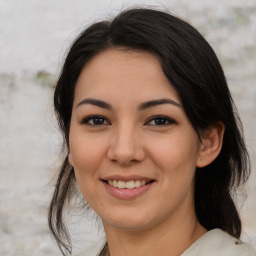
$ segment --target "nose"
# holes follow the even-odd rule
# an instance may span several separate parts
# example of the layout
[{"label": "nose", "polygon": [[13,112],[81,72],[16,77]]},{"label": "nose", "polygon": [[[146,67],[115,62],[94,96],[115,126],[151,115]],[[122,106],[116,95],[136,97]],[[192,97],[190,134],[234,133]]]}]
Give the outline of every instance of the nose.
[{"label": "nose", "polygon": [[121,165],[125,166],[133,164],[137,162],[140,162],[144,160],[146,155],[141,138],[134,128],[130,127],[130,128],[126,126],[127,127],[120,127],[120,128],[113,131],[113,135],[111,137],[110,145],[108,149],[107,156],[108,159]]}]

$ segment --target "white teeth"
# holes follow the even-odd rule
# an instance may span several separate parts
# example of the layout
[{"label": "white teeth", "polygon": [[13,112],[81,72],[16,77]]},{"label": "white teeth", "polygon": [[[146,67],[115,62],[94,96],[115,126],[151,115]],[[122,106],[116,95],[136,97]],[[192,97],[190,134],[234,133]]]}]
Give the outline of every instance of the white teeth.
[{"label": "white teeth", "polygon": [[118,187],[118,183],[115,179],[113,182],[113,185],[114,187]]},{"label": "white teeth", "polygon": [[121,189],[126,187],[126,182],[122,181],[118,181],[118,188],[122,188]]},{"label": "white teeth", "polygon": [[145,185],[146,183],[146,181],[144,179],[142,182],[141,180],[141,185]]},{"label": "white teeth", "polygon": [[122,189],[127,188],[125,189],[130,189],[137,188],[141,186],[146,185],[146,181],[144,180],[134,180],[136,181],[132,180],[128,181],[127,182],[118,180],[107,180],[108,184],[114,187]]},{"label": "white teeth", "polygon": [[135,187],[140,187],[141,183],[139,180],[137,180],[133,183],[135,183]]},{"label": "white teeth", "polygon": [[127,181],[126,184],[126,188],[131,189],[135,187],[134,181],[132,179],[131,181]]}]

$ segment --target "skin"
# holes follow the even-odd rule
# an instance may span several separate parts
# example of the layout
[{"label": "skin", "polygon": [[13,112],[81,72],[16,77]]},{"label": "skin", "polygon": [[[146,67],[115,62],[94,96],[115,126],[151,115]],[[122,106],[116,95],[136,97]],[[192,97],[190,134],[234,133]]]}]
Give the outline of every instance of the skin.
[{"label": "skin", "polygon": [[[224,129],[222,125],[218,124],[205,133],[202,144],[187,117],[178,94],[166,78],[156,57],[149,53],[122,49],[108,49],[93,57],[83,68],[76,85],[70,129],[70,146],[69,161],[74,167],[76,179],[84,198],[97,213],[101,217],[107,237],[111,256],[138,255],[179,255],[183,252],[196,240],[206,232],[197,219],[194,210],[194,178],[196,166],[202,167],[214,160],[220,151]],[[133,199],[123,200],[115,197],[108,192],[102,180],[110,175],[120,175],[125,177],[131,175],[138,175],[155,180],[151,187],[143,194]],[[155,105],[142,108],[141,104],[146,102],[165,98],[175,102]],[[111,105],[111,109],[84,101],[84,99],[97,99]],[[101,116],[100,119],[96,117],[87,119],[92,115]]]}]

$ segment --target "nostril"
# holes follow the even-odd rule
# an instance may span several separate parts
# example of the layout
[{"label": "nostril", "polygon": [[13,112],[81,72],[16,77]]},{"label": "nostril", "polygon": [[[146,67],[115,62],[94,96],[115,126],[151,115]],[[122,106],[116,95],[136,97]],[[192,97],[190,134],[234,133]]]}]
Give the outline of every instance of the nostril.
[{"label": "nostril", "polygon": [[129,139],[130,136],[124,138],[124,135],[121,136],[123,137],[116,140],[114,138],[112,143],[109,147],[107,153],[107,159],[114,163],[118,163],[122,165],[126,165],[138,163],[144,160],[146,155],[141,145],[131,142],[134,139]]}]

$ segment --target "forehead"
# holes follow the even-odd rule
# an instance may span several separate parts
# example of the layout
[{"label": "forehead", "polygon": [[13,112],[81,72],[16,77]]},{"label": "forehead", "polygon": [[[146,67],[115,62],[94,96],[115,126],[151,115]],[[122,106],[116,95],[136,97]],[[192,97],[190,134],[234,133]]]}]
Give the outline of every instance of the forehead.
[{"label": "forehead", "polygon": [[168,80],[163,72],[158,58],[152,54],[147,52],[124,49],[108,49],[93,57],[84,67],[78,79],[75,94],[75,101],[82,100],[83,97],[97,97],[111,100],[115,97],[128,100],[130,98],[140,100],[145,100],[152,99],[152,97],[161,98],[168,96],[180,103],[179,96]]}]

